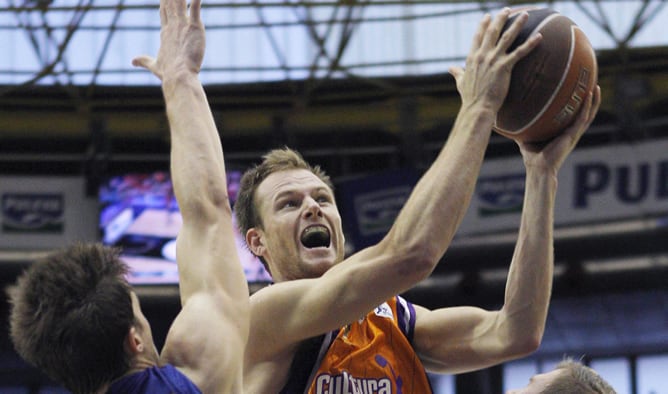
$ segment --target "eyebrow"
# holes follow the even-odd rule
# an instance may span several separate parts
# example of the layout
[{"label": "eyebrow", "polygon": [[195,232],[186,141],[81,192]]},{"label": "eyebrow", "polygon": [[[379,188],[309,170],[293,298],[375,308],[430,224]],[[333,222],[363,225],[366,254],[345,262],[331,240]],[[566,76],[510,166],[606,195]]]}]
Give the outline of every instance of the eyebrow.
[{"label": "eyebrow", "polygon": [[296,190],[292,189],[288,190],[285,190],[280,192],[276,194],[272,200],[275,201],[277,201],[282,199],[286,197],[289,197],[293,195],[298,193]]},{"label": "eyebrow", "polygon": [[[299,190],[295,189],[290,189],[279,192],[275,195],[274,200],[278,200],[286,196],[288,196],[296,194],[301,194]],[[327,193],[327,194],[331,194],[331,193],[327,187],[321,186],[319,186],[311,190],[309,190],[309,194],[314,193],[323,192],[323,191]]]}]

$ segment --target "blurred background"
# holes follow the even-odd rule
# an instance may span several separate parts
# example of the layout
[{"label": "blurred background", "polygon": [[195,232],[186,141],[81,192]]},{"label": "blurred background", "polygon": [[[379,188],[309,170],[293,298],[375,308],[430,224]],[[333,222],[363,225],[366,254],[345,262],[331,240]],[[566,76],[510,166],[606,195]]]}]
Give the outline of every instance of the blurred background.
[{"label": "blurred background", "polygon": [[[350,253],[382,238],[420,174],[428,167],[447,138],[460,104],[449,66],[463,64],[474,32],[484,13],[495,13],[504,6],[544,5],[567,15],[584,30],[596,50],[603,101],[597,118],[561,170],[556,215],[554,292],[542,347],[531,357],[470,374],[432,377],[435,393],[494,393],[525,385],[532,374],[550,369],[566,355],[581,360],[599,370],[621,394],[668,393],[664,376],[668,368],[668,115],[668,36],[664,32],[668,17],[665,1],[556,1],[552,2],[415,0],[337,1],[246,0],[224,2],[204,1],[202,14],[207,30],[207,50],[201,75],[224,145],[232,196],[239,174],[269,149],[286,145],[298,149],[310,162],[319,164],[334,178]],[[1,0],[0,5],[0,225],[0,282],[4,287],[37,257],[72,240],[94,240],[123,246],[134,269],[133,278],[159,346],[179,307],[171,242],[181,222],[168,179],[169,135],[158,79],[130,65],[133,56],[157,53],[159,42],[158,0]],[[429,308],[464,305],[498,308],[502,303],[506,275],[516,237],[523,190],[523,168],[515,143],[493,134],[473,200],[455,241],[432,276],[404,295],[411,301]],[[7,304],[3,301],[0,337],[0,393],[65,393],[17,357],[7,337]],[[243,258],[252,292],[270,281],[251,255]]]}]

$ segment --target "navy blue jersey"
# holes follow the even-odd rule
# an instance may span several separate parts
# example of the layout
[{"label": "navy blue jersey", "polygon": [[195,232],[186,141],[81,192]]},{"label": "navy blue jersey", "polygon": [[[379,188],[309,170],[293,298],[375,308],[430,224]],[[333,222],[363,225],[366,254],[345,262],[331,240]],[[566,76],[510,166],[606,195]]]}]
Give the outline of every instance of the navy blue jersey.
[{"label": "navy blue jersey", "polygon": [[144,370],[121,378],[113,383],[106,394],[202,394],[198,387],[188,378],[174,367],[169,364],[163,367],[152,367]]}]

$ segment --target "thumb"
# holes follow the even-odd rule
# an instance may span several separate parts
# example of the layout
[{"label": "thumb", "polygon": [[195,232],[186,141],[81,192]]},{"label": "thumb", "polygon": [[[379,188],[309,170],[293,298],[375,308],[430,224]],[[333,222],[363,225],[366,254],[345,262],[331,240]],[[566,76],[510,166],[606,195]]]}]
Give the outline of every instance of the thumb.
[{"label": "thumb", "polygon": [[155,62],[155,61],[156,60],[151,57],[146,55],[142,55],[142,56],[135,57],[132,61],[132,65],[136,67],[141,67],[150,70]]}]

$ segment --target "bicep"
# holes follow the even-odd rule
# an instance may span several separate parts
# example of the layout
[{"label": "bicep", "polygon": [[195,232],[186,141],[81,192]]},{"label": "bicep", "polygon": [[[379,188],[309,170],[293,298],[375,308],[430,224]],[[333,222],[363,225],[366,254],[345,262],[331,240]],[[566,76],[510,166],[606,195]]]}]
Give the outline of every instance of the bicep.
[{"label": "bicep", "polygon": [[499,330],[497,326],[498,312],[490,311],[475,307],[457,307],[443,308],[431,311],[425,308],[415,306],[417,316],[413,346],[428,371],[440,373],[460,373],[478,369],[493,365],[501,361],[500,357],[503,348]]}]

